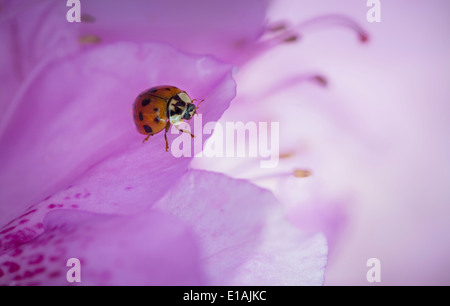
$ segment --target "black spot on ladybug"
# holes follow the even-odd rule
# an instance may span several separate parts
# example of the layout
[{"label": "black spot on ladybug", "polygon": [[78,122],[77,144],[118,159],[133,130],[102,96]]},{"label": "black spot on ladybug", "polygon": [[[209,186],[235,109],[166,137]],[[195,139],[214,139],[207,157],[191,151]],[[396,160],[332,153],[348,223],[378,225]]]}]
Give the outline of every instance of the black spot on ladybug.
[{"label": "black spot on ladybug", "polygon": [[142,112],[139,112],[139,117],[140,121],[143,121],[143,116]]},{"label": "black spot on ladybug", "polygon": [[150,102],[150,99],[148,98],[144,98],[146,99],[142,100],[142,107],[143,107],[147,106]]},{"label": "black spot on ladybug", "polygon": [[159,116],[157,116],[156,118],[155,116],[154,122],[159,123],[160,121],[161,120]]},{"label": "black spot on ladybug", "polygon": [[148,91],[151,93],[153,93],[157,91],[157,89],[156,88],[152,88]]},{"label": "black spot on ladybug", "polygon": [[146,125],[143,126],[143,127],[146,133],[152,133],[152,128],[150,126]]},{"label": "black spot on ladybug", "polygon": [[175,105],[176,107],[180,107],[184,108],[186,105],[186,103],[182,101],[178,101]]},{"label": "black spot on ladybug", "polygon": [[165,90],[170,91],[172,89],[168,88],[165,88]]},{"label": "black spot on ladybug", "polygon": [[183,111],[182,109],[178,107],[174,107],[173,114],[176,115],[180,115]]},{"label": "black spot on ladybug", "polygon": [[155,113],[156,112],[159,112],[159,108],[154,108]]}]

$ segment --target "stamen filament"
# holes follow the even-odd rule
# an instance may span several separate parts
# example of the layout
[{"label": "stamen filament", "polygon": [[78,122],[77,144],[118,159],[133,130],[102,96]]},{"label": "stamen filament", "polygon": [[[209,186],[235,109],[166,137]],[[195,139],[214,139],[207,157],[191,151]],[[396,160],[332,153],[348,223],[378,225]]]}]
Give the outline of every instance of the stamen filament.
[{"label": "stamen filament", "polygon": [[369,37],[368,33],[356,22],[350,18],[346,16],[337,14],[327,14],[329,15],[324,15],[312,18],[303,22],[296,26],[294,28],[301,32],[303,32],[309,28],[319,27],[322,26],[322,27],[335,26],[335,25],[344,27],[354,31],[358,36],[359,40],[364,43],[368,41]]},{"label": "stamen filament", "polygon": [[305,169],[294,169],[293,171],[287,172],[283,172],[273,173],[256,177],[250,178],[250,180],[254,181],[272,179],[293,176],[297,178],[304,178],[308,177],[312,175],[312,171]]}]

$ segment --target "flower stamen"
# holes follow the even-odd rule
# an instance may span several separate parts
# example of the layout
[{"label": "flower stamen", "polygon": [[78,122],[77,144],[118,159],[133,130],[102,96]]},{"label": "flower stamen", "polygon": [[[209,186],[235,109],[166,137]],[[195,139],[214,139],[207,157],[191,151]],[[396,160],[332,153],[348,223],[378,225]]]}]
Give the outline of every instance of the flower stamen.
[{"label": "flower stamen", "polygon": [[295,169],[293,172],[294,177],[301,178],[303,178],[311,176],[312,174],[310,170],[300,169]]},{"label": "flower stamen", "polygon": [[293,42],[299,40],[303,33],[313,28],[323,27],[327,28],[330,26],[339,26],[347,28],[355,32],[358,36],[360,42],[364,43],[369,40],[369,35],[361,26],[350,18],[343,15],[333,14],[328,14],[306,20],[295,26],[289,27],[284,23],[281,22],[275,23],[267,28],[265,34],[270,35],[273,33],[277,33],[278,35],[260,42],[263,46],[271,46],[276,45],[281,42]]},{"label": "flower stamen", "polygon": [[101,40],[99,36],[91,34],[87,34],[82,36],[78,38],[79,43],[84,44],[97,44],[101,42]]},{"label": "flower stamen", "polygon": [[306,178],[311,176],[312,174],[311,170],[298,168],[292,171],[286,172],[281,172],[268,174],[250,178],[250,180],[254,181],[258,181],[271,179],[275,179],[289,177],[293,176],[296,178]]},{"label": "flower stamen", "polygon": [[343,15],[335,14],[327,14],[329,15],[324,15],[312,18],[301,23],[294,28],[302,33],[311,28],[323,27],[336,26],[340,26],[351,30],[355,32],[359,38],[360,42],[364,43],[369,40],[369,36],[367,32],[356,22],[350,18]]},{"label": "flower stamen", "polygon": [[94,23],[96,20],[97,19],[93,16],[89,14],[85,13],[81,15],[81,21],[87,23]]},{"label": "flower stamen", "polygon": [[286,29],[286,24],[284,23],[279,23],[277,24],[276,24],[268,26],[267,31],[270,32],[278,32]]}]

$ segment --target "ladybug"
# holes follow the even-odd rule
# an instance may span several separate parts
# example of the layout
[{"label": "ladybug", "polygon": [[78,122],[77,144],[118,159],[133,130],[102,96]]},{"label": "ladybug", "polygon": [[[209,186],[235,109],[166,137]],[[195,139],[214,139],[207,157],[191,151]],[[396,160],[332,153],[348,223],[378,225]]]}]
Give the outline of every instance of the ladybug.
[{"label": "ladybug", "polygon": [[[134,102],[133,111],[134,119],[138,132],[147,136],[143,141],[143,143],[149,139],[149,137],[165,130],[164,134],[166,145],[166,152],[169,148],[167,134],[172,123],[180,131],[190,134],[192,138],[194,135],[186,130],[180,129],[176,126],[184,122],[182,120],[190,120],[197,111],[198,107],[193,102],[196,100],[191,100],[187,93],[174,86],[157,86],[144,91],[138,95]],[[198,104],[204,101],[202,99]]]}]

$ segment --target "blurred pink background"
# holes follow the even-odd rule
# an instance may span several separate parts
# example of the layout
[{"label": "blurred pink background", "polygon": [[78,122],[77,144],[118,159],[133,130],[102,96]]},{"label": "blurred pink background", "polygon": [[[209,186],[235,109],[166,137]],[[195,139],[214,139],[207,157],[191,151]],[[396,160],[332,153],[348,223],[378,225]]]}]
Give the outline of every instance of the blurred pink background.
[{"label": "blurred pink background", "polygon": [[[373,256],[381,260],[381,285],[449,285],[450,227],[450,98],[449,91],[450,69],[449,1],[381,1],[381,23],[366,22],[366,1],[348,0],[295,1],[284,0],[274,2],[269,15],[274,19],[290,20],[294,23],[304,19],[330,13],[340,13],[350,16],[370,33],[370,42],[366,45],[355,45],[353,36],[338,28],[307,33],[295,48],[280,48],[274,51],[290,58],[297,58],[303,69],[322,72],[331,81],[328,90],[304,87],[297,92],[302,103],[321,104],[315,112],[317,126],[299,123],[299,130],[306,129],[304,140],[311,142],[312,148],[320,157],[320,168],[315,170],[317,179],[323,180],[327,194],[340,195],[348,191],[353,200],[348,208],[348,222],[331,252],[326,273],[325,285],[366,285],[367,260]],[[292,69],[292,64],[286,61],[281,69]]]}]

